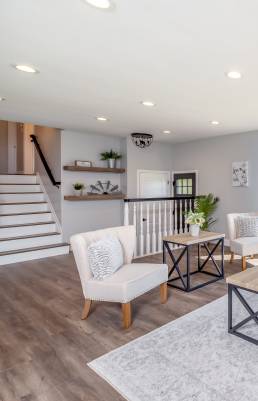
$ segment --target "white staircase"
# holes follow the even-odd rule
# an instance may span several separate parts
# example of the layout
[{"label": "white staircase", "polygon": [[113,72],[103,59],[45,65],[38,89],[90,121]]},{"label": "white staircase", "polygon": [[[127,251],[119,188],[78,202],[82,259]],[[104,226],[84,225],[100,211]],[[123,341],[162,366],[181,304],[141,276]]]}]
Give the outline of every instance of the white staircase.
[{"label": "white staircase", "polygon": [[69,245],[62,242],[62,235],[54,215],[52,212],[43,189],[37,181],[37,175],[0,175],[0,265],[36,259],[65,254],[69,253]]}]

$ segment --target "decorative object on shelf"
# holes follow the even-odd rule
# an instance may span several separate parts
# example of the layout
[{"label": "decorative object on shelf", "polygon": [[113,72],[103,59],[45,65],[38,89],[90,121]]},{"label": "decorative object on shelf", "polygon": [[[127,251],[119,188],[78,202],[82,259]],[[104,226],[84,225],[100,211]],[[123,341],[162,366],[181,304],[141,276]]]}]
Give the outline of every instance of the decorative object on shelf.
[{"label": "decorative object on shelf", "polygon": [[92,191],[88,193],[88,195],[92,194],[94,195],[99,194],[106,195],[110,194],[119,193],[118,189],[119,189],[118,185],[113,185],[109,180],[105,182],[101,182],[100,180],[94,185],[90,185],[91,190]]},{"label": "decorative object on shelf", "polygon": [[133,143],[137,146],[141,148],[144,148],[150,146],[153,141],[153,135],[145,133],[132,133],[131,136]]},{"label": "decorative object on shelf", "polygon": [[237,187],[248,187],[248,161],[241,161],[239,162],[233,162],[232,165],[232,186]]},{"label": "decorative object on shelf", "polygon": [[206,221],[202,224],[201,229],[207,231],[210,226],[216,222],[216,220],[212,216],[217,208],[219,200],[219,198],[214,196],[211,192],[207,195],[203,195],[199,196],[198,195],[195,201],[195,207],[194,209],[196,213],[203,213],[203,216],[205,220]]},{"label": "decorative object on shelf", "polygon": [[108,164],[108,168],[116,168],[116,161],[119,159],[121,159],[122,155],[115,151],[112,150],[112,149],[109,151],[103,152],[99,155],[101,155],[101,160],[107,160]]},{"label": "decorative object on shelf", "polygon": [[92,167],[92,163],[93,162],[89,161],[75,160],[75,166],[82,167]]},{"label": "decorative object on shelf", "polygon": [[200,233],[200,226],[202,226],[205,222],[204,213],[199,213],[190,211],[190,212],[186,214],[186,223],[190,225],[190,229],[189,231],[191,236],[198,237]]},{"label": "decorative object on shelf", "polygon": [[83,190],[85,189],[85,185],[82,183],[78,182],[74,184],[73,185],[74,191],[76,196],[82,196],[83,194]]}]

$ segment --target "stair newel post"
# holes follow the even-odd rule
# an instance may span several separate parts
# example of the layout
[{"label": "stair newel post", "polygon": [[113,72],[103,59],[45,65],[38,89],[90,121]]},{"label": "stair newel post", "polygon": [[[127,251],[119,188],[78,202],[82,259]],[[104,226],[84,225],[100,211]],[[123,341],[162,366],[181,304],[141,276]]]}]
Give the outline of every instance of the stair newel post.
[{"label": "stair newel post", "polygon": [[159,200],[158,207],[158,251],[161,252],[162,248],[162,239],[161,222],[161,203]]},{"label": "stair newel post", "polygon": [[149,203],[147,203],[146,206],[146,254],[149,254],[150,252],[150,240],[149,223]]},{"label": "stair newel post", "polygon": [[153,201],[152,210],[152,253],[156,253],[156,221],[155,216],[156,218],[155,213],[155,201]]}]

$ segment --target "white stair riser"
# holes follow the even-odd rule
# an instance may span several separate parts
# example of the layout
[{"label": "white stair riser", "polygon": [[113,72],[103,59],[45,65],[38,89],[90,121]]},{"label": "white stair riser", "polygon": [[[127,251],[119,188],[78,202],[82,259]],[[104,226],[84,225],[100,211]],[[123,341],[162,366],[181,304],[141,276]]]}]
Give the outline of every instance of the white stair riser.
[{"label": "white stair riser", "polygon": [[0,175],[0,183],[14,183],[27,184],[32,184],[37,183],[37,178],[35,175],[29,176],[31,175]]},{"label": "white stair riser", "polygon": [[40,185],[29,185],[31,184],[25,185],[18,185],[12,184],[14,185],[0,185],[0,193],[5,192],[40,192],[41,190]]},{"label": "white stair riser", "polygon": [[41,250],[33,251],[29,252],[25,252],[14,254],[2,256],[0,258],[0,265],[5,265],[20,262],[39,259],[53,256],[64,255],[69,253],[69,246],[59,246],[61,247],[52,248]]},{"label": "white stair riser", "polygon": [[55,223],[51,223],[53,224],[34,225],[30,226],[12,227],[6,228],[1,228],[1,225],[0,228],[0,238],[8,238],[20,236],[33,235],[47,233],[56,232],[57,228]]},{"label": "white stair riser", "polygon": [[53,219],[52,215],[49,211],[49,213],[30,214],[22,215],[4,216],[0,216],[0,225],[8,225],[21,224],[32,223],[43,222],[52,221]]},{"label": "white stair riser", "polygon": [[2,252],[20,249],[35,247],[54,244],[61,243],[62,241],[62,235],[58,234],[60,235],[54,235],[39,237],[35,237],[24,239],[20,239],[5,241],[0,241],[0,252]]},{"label": "white stair riser", "polygon": [[1,204],[0,207],[0,214],[4,214],[21,213],[25,213],[36,212],[45,211],[49,210],[48,205],[47,203],[41,203],[39,204],[31,204],[9,205],[5,205]]},{"label": "white stair riser", "polygon": [[43,193],[23,194],[6,194],[0,193],[0,203],[3,202],[40,202],[45,200],[45,197]]}]

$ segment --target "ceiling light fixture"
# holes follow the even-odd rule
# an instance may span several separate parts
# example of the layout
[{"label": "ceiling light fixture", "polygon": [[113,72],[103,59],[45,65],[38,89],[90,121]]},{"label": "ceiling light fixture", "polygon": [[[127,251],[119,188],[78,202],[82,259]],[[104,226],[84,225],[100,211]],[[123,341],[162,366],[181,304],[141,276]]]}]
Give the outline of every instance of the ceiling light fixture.
[{"label": "ceiling light fixture", "polygon": [[219,125],[220,124],[219,121],[214,120],[210,122],[212,123],[210,124],[215,125]]},{"label": "ceiling light fixture", "polygon": [[0,97],[0,102],[3,101],[7,100],[3,97]]},{"label": "ceiling light fixture", "polygon": [[137,147],[144,148],[150,146],[153,141],[153,135],[145,133],[132,133],[131,136],[133,142]]},{"label": "ceiling light fixture", "polygon": [[239,71],[230,71],[227,73],[227,77],[231,79],[239,79],[243,76],[242,75]]},{"label": "ceiling light fixture", "polygon": [[87,3],[92,6],[97,7],[95,8],[105,9],[109,9],[111,7],[111,3],[110,0],[83,0]]},{"label": "ceiling light fixture", "polygon": [[15,65],[15,68],[20,71],[28,73],[35,73],[40,72],[33,67],[28,65]]},{"label": "ceiling light fixture", "polygon": [[170,134],[172,132],[169,130],[163,130],[163,133],[166,134]]},{"label": "ceiling light fixture", "polygon": [[105,121],[104,122],[108,120],[106,117],[102,116],[99,116],[95,118],[99,121],[103,121],[101,122]]},{"label": "ceiling light fixture", "polygon": [[151,107],[155,106],[155,103],[151,101],[142,101],[141,104],[147,107]]}]

